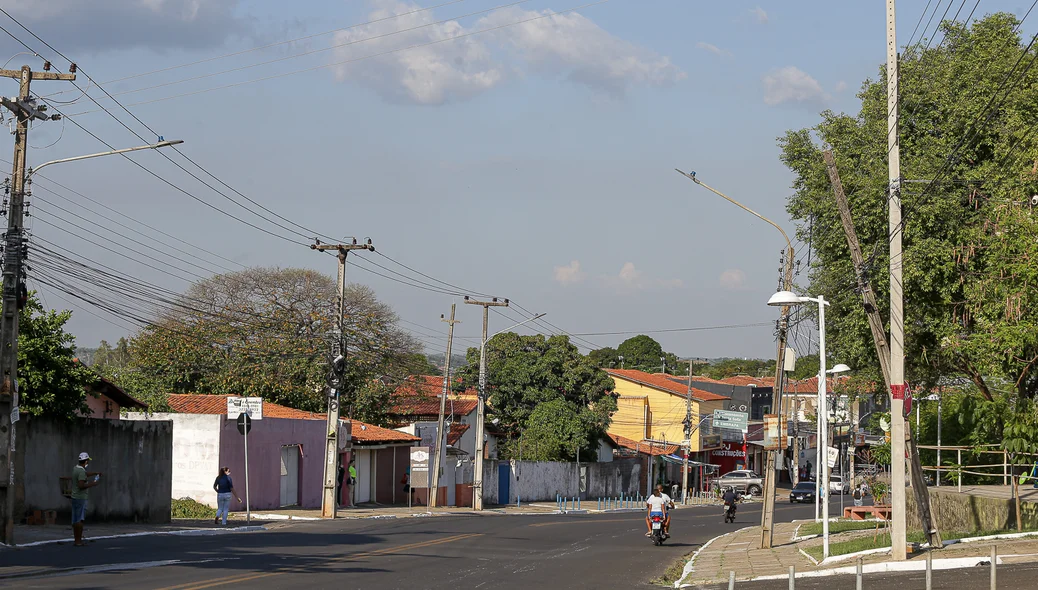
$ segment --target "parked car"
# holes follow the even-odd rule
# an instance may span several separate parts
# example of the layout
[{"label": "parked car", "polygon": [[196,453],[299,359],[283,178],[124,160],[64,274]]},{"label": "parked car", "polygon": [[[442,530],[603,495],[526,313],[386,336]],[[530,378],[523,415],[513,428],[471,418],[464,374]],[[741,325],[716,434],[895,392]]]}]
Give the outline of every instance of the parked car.
[{"label": "parked car", "polygon": [[720,490],[729,487],[734,487],[736,491],[742,493],[750,495],[761,495],[763,488],[763,480],[761,476],[750,470],[738,470],[729,472],[714,481]]},{"label": "parked car", "polygon": [[839,475],[831,475],[829,479],[829,494],[846,494],[850,492],[849,487],[844,484],[843,477]]},{"label": "parked car", "polygon": [[790,503],[814,502],[815,498],[815,484],[811,482],[801,481],[791,491],[789,495]]}]

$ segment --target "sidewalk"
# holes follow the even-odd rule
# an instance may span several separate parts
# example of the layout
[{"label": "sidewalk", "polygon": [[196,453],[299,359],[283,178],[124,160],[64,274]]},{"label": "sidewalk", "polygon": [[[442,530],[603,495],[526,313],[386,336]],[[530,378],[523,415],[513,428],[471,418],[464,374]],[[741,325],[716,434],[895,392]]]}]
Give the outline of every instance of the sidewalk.
[{"label": "sidewalk", "polygon": [[[798,576],[817,574],[843,567],[855,567],[859,558],[849,556],[845,559],[833,559],[819,566],[800,549],[821,545],[823,539],[815,537],[795,542],[793,538],[800,524],[813,521],[798,521],[791,523],[779,523],[775,526],[773,548],[759,549],[761,535],[759,526],[741,528],[713,539],[697,551],[686,567],[686,576],[680,581],[682,586],[728,582],[730,572],[735,572],[736,579],[742,581],[773,576],[787,577],[790,566],[794,566]],[[947,560],[963,561],[964,565],[954,565],[953,561],[946,562],[951,567],[963,567],[970,558],[982,559],[990,556],[992,546],[996,547],[1000,563],[1038,562],[1038,536],[1029,538],[988,540],[953,544],[933,553],[934,562]],[[890,561],[889,551],[860,556],[864,565],[874,564],[878,567]],[[927,553],[920,551],[908,556],[908,568],[924,566]],[[844,540],[858,533],[848,532],[830,536],[830,541]]]}]

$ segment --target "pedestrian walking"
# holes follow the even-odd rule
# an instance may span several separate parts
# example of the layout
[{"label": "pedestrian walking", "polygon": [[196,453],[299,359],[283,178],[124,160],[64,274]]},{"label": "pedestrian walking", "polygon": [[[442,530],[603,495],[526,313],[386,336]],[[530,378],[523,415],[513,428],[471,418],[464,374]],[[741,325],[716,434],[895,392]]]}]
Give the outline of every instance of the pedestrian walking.
[{"label": "pedestrian walking", "polygon": [[356,484],[357,472],[355,466],[355,458],[351,455],[348,471],[349,478],[348,483],[347,497],[348,507],[356,507],[355,496],[354,498]]},{"label": "pedestrian walking", "polygon": [[84,546],[83,533],[85,514],[89,493],[89,488],[99,485],[101,472],[87,472],[86,469],[92,459],[87,452],[81,452],[78,457],[78,461],[72,472],[72,489],[71,494],[72,522],[74,534],[74,546]]},{"label": "pedestrian walking", "polygon": [[862,485],[855,486],[852,496],[853,500],[854,506],[863,506],[863,498],[864,494]]},{"label": "pedestrian walking", "polygon": [[242,502],[241,498],[236,494],[230,474],[229,466],[221,468],[217,477],[214,482],[213,487],[217,494],[217,512],[214,524],[218,524],[226,525],[229,512],[230,501],[233,495],[240,504]]}]

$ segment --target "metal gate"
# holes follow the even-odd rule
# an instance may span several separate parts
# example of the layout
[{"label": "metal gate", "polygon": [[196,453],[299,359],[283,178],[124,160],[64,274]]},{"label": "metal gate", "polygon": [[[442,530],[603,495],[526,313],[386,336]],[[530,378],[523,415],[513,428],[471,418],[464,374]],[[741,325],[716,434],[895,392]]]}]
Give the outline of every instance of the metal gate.
[{"label": "metal gate", "polygon": [[504,463],[498,466],[499,476],[498,491],[498,505],[509,505],[511,471],[511,467],[509,463]]}]

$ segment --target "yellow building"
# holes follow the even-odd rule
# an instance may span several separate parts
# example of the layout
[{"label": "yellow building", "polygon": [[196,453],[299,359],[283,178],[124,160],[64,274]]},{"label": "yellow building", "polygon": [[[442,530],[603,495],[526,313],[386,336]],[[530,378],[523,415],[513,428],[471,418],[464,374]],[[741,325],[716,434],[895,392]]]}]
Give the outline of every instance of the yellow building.
[{"label": "yellow building", "polygon": [[[652,374],[636,370],[605,369],[615,383],[615,392],[620,396],[617,400],[618,410],[613,416],[607,433],[639,441],[645,440],[678,443],[684,439],[684,421],[686,414],[687,385],[679,383],[664,375]],[[693,426],[718,409],[723,409],[722,403],[727,397],[693,388],[691,407]],[[694,453],[702,450],[701,429],[692,437],[690,452]]]}]

